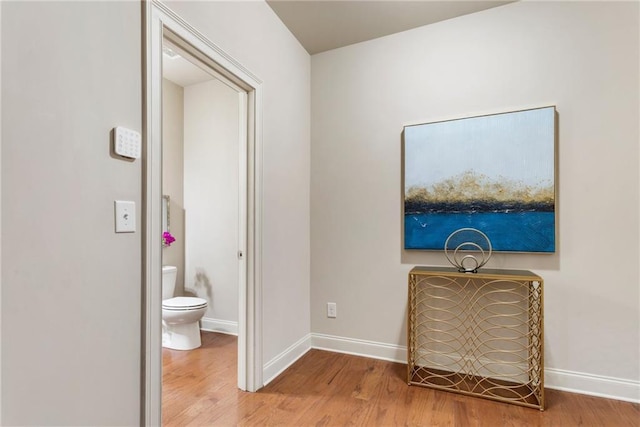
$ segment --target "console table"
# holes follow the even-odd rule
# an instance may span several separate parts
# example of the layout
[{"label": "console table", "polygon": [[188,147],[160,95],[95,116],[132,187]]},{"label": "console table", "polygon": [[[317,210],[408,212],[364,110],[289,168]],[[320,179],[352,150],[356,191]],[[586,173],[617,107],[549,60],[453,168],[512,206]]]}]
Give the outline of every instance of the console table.
[{"label": "console table", "polygon": [[543,279],[528,271],[482,269],[477,273],[459,272],[456,268],[436,267],[415,267],[409,272],[408,349],[408,384],[422,386],[492,399],[544,410],[543,290]]}]

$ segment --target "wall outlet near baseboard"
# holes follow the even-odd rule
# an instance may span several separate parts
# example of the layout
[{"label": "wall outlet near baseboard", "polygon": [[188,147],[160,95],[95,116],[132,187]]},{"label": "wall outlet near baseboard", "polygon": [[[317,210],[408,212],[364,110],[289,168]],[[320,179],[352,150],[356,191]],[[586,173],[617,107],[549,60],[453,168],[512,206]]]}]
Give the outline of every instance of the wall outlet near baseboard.
[{"label": "wall outlet near baseboard", "polygon": [[337,307],[336,303],[332,302],[328,302],[327,305],[327,317],[330,318],[336,318],[337,316]]}]

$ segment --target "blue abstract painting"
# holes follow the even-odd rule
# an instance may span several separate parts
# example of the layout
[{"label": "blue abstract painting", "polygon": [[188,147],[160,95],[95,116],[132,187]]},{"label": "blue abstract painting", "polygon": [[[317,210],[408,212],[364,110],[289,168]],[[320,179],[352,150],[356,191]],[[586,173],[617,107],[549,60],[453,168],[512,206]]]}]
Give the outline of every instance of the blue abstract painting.
[{"label": "blue abstract painting", "polygon": [[556,224],[555,205],[555,130],[556,118],[555,107],[540,108],[408,126],[404,127],[404,249],[443,250],[446,239],[453,232],[461,228],[475,228],[486,234],[491,241],[494,251],[555,253]]}]

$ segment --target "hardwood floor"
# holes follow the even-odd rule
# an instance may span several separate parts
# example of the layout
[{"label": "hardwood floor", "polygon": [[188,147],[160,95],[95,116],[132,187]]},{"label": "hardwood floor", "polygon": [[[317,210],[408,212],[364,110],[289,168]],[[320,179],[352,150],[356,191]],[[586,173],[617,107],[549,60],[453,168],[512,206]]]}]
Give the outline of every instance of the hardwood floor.
[{"label": "hardwood floor", "polygon": [[640,426],[640,404],[636,404],[546,389],[545,396],[547,406],[544,412],[533,409],[445,392],[406,385],[406,365],[360,357],[317,350],[311,350],[286,371],[256,394],[238,391],[236,384],[236,337],[227,335],[203,332],[203,347],[187,352],[163,349],[163,422],[165,426],[342,426],[511,426]]}]

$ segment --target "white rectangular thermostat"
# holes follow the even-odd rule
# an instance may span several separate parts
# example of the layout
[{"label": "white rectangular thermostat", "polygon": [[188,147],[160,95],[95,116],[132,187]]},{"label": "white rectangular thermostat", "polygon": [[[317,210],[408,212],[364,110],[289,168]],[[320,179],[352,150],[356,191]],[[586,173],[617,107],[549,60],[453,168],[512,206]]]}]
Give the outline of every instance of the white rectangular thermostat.
[{"label": "white rectangular thermostat", "polygon": [[139,158],[141,155],[141,149],[142,141],[141,134],[133,130],[122,127],[114,127],[114,150],[117,155],[124,157],[135,159]]}]

